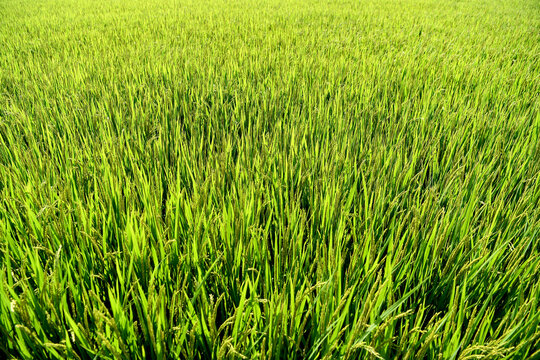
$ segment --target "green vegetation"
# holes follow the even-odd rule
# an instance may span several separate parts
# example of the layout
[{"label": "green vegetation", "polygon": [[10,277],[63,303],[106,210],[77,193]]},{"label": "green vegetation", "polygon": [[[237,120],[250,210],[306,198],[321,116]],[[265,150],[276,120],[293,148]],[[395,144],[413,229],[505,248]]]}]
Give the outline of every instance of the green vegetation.
[{"label": "green vegetation", "polygon": [[258,0],[3,0],[0,7],[0,357],[28,359],[174,359],[406,359],[540,358],[540,3],[536,0],[487,1],[383,0],[356,1]]}]

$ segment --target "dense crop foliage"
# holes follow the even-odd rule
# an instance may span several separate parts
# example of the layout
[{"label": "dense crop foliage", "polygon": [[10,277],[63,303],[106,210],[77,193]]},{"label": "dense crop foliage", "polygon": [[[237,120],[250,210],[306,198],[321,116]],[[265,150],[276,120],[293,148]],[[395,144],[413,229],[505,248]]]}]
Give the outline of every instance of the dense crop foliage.
[{"label": "dense crop foliage", "polygon": [[484,1],[386,0],[381,1],[233,0],[3,0],[0,11],[0,357],[100,359],[177,358],[321,359],[394,358],[422,359],[533,358],[540,357],[540,3],[535,0]]}]

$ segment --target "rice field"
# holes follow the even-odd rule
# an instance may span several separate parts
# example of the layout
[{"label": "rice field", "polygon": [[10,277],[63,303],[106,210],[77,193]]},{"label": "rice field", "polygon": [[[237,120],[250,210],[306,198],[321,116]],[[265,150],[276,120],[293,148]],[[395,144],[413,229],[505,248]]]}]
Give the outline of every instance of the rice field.
[{"label": "rice field", "polygon": [[540,2],[536,0],[335,0],[2,0],[0,10],[0,359],[540,359]]}]

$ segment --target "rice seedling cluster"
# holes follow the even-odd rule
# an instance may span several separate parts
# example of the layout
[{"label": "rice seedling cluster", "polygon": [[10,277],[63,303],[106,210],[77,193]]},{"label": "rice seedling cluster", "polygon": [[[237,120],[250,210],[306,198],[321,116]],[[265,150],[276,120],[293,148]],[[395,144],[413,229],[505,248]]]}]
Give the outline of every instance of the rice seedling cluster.
[{"label": "rice seedling cluster", "polygon": [[540,3],[536,0],[379,0],[3,0],[0,4],[0,358],[25,359],[540,359]]}]

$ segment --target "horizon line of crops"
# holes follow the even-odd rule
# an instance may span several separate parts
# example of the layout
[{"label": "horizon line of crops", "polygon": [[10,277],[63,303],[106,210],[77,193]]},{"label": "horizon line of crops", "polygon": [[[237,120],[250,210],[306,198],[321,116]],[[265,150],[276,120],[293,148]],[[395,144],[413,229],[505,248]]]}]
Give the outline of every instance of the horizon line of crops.
[{"label": "horizon line of crops", "polygon": [[0,353],[12,358],[139,359],[143,358],[222,359],[351,359],[364,358],[523,359],[540,357],[540,96],[540,5],[534,1],[351,1],[191,1],[9,0],[0,5],[0,335]]}]

